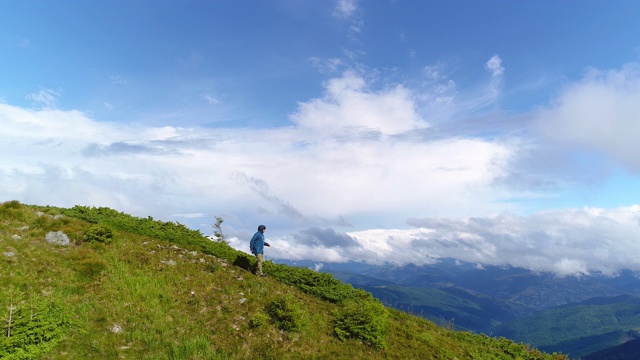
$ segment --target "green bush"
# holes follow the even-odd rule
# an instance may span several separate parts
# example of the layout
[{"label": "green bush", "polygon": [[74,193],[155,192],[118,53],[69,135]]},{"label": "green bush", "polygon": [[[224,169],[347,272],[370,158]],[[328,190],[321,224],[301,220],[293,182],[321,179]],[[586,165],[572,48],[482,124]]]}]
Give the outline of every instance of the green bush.
[{"label": "green bush", "polygon": [[15,218],[16,220],[25,221],[25,216],[24,212],[19,211],[22,205],[18,201],[14,200],[12,201],[0,203],[0,219],[6,219]]},{"label": "green bush", "polygon": [[114,231],[109,227],[99,224],[94,225],[87,230],[85,234],[85,240],[89,242],[109,243],[113,240],[114,236]]},{"label": "green bush", "polygon": [[12,305],[12,324],[5,324],[0,341],[0,359],[36,359],[47,353],[55,344],[61,340],[70,324],[68,316],[59,304],[41,298],[36,298],[24,303]]},{"label": "green bush", "polygon": [[299,302],[291,295],[286,295],[284,296],[279,296],[267,305],[266,311],[270,316],[274,323],[280,330],[294,332],[300,331],[307,321],[307,317]]},{"label": "green bush", "polygon": [[383,349],[386,348],[386,337],[388,318],[388,312],[382,303],[375,299],[371,299],[363,302],[353,301],[347,302],[339,313],[334,326],[334,332],[337,337],[343,341],[349,338],[353,338],[358,339],[377,348]]},{"label": "green bush", "polygon": [[268,316],[263,313],[259,313],[255,315],[249,320],[249,326],[252,328],[257,328],[263,326],[268,320]]},{"label": "green bush", "polygon": [[20,209],[22,206],[20,202],[16,200],[10,200],[12,201],[2,202],[0,206],[3,208],[5,208],[10,209],[8,208],[16,209]]},{"label": "green bush", "polygon": [[359,289],[354,289],[352,285],[344,283],[333,277],[330,273],[317,272],[310,269],[280,264],[266,264],[265,268],[267,273],[285,284],[294,286],[321,299],[335,303],[339,303],[346,300],[353,299],[360,299],[370,294],[363,290]]}]

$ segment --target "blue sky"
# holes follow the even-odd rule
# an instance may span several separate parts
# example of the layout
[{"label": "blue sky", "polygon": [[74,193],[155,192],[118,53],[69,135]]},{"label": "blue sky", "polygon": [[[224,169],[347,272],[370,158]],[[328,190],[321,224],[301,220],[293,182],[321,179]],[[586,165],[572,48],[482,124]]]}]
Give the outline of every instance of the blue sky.
[{"label": "blue sky", "polygon": [[624,267],[640,271],[640,261],[628,254],[640,249],[640,97],[640,4],[636,1],[373,1],[21,1],[0,1],[0,151],[0,201],[15,199],[29,204],[106,206],[139,216],[178,221],[210,235],[215,216],[221,216],[232,246],[242,250],[259,223],[268,225],[267,237],[274,245],[267,257],[330,261],[411,262],[419,264],[450,256],[482,265],[510,265],[565,274],[601,272],[611,274]]}]

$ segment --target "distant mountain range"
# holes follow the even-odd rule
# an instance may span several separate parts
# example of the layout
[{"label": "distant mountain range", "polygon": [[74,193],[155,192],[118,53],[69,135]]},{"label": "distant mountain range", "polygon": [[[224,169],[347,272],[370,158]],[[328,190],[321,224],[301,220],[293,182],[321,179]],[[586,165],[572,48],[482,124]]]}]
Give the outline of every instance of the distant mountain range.
[{"label": "distant mountain range", "polygon": [[[362,263],[323,263],[321,270],[332,274],[338,279],[370,292],[388,305],[461,330],[484,333],[490,336],[503,336],[519,342],[529,343],[547,352],[559,351],[577,358],[591,354],[589,360],[597,360],[600,353],[605,354],[605,349],[621,345],[639,337],[640,323],[640,280],[632,271],[623,271],[615,277],[597,275],[560,277],[550,273],[541,273],[520,268],[487,266],[479,269],[475,264],[464,263],[451,259],[445,259],[436,264],[420,266],[370,265]],[[316,264],[306,261],[290,262],[286,263],[313,268]]]}]

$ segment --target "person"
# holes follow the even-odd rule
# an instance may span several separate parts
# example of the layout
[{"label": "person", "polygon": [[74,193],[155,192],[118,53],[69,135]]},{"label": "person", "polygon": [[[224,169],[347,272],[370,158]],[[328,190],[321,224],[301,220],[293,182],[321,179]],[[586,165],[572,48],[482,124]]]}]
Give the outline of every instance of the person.
[{"label": "person", "polygon": [[256,275],[261,276],[266,276],[262,271],[262,265],[264,261],[264,255],[263,251],[265,246],[270,247],[269,243],[265,242],[264,237],[264,233],[266,229],[266,225],[259,225],[258,230],[253,236],[250,242],[250,247],[251,253],[255,255],[257,260],[256,269]]}]

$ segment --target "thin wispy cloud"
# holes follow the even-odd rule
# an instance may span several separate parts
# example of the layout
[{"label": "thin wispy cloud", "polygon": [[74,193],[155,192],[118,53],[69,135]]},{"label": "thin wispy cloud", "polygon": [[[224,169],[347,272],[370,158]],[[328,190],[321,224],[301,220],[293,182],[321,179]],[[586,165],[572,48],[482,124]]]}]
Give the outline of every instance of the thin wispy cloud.
[{"label": "thin wispy cloud", "polygon": [[61,90],[56,90],[44,88],[40,88],[40,89],[27,95],[26,98],[32,102],[32,106],[36,108],[51,109],[56,108],[57,102],[61,94]]},{"label": "thin wispy cloud", "polygon": [[357,11],[358,7],[356,0],[337,0],[336,3],[333,14],[333,16],[341,18],[348,18],[352,16]]},{"label": "thin wispy cloud", "polygon": [[127,85],[128,83],[129,82],[125,79],[124,79],[119,75],[111,75],[110,78],[112,84],[117,85]]},{"label": "thin wispy cloud", "polygon": [[499,76],[503,74],[505,69],[502,65],[502,60],[500,56],[496,55],[495,55],[489,59],[485,65],[487,69],[487,70],[491,72],[493,76]]},{"label": "thin wispy cloud", "polygon": [[218,105],[220,104],[220,100],[208,94],[204,94],[206,95],[203,95],[203,98],[208,104],[213,105]]}]

